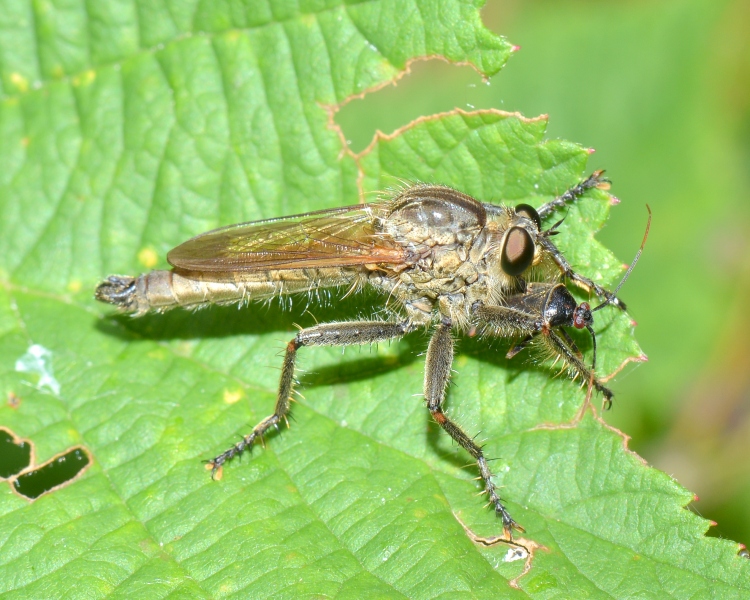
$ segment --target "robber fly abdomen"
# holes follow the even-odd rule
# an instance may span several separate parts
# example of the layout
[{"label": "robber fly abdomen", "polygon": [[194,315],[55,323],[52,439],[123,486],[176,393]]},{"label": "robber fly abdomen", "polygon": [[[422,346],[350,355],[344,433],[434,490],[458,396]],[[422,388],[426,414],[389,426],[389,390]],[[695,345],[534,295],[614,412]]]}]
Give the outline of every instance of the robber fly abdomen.
[{"label": "robber fly abdomen", "polygon": [[[375,343],[399,338],[421,327],[433,327],[426,357],[423,397],[436,422],[475,459],[487,494],[509,538],[513,528],[522,530],[509,515],[497,493],[482,448],[443,412],[443,406],[453,358],[453,332],[481,326],[494,335],[523,338],[511,355],[542,335],[548,345],[570,368],[610,400],[613,395],[594,377],[594,368],[588,369],[564,327],[588,328],[594,336],[591,312],[584,302],[579,307],[559,279],[563,276],[624,309],[619,298],[573,270],[551,241],[560,222],[543,231],[540,217],[581,196],[587,189],[608,187],[599,171],[538,211],[523,203],[514,208],[483,203],[451,188],[435,185],[414,185],[400,192],[391,200],[227,227],[202,234],[173,249],[167,257],[174,270],[156,271],[139,277],[111,276],[97,287],[96,297],[136,315],[178,306],[197,307],[212,303],[242,302],[339,286],[346,294],[366,286],[378,290],[399,308],[393,321],[360,321],[321,324],[302,330],[287,344],[274,413],[261,421],[238,443],[210,461],[213,476],[220,476],[223,465],[287,418],[293,391],[296,354],[303,346],[342,346]],[[541,274],[542,283],[530,283],[532,270]]]},{"label": "robber fly abdomen", "polygon": [[127,312],[139,316],[151,311],[161,311],[176,307],[199,308],[214,304],[228,304],[238,302],[262,300],[332,287],[350,286],[361,279],[357,272],[347,268],[329,268],[325,269],[301,269],[273,270],[257,273],[245,274],[198,272],[185,271],[180,269],[152,271],[136,278],[127,276],[113,275],[99,285],[95,297],[102,301],[117,305]]}]

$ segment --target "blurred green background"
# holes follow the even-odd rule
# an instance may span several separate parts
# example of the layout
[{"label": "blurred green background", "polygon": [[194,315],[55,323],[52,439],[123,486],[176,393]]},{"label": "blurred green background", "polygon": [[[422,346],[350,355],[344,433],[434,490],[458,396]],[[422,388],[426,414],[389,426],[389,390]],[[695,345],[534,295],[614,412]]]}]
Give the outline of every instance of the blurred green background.
[{"label": "blurred green background", "polygon": [[638,325],[636,334],[650,362],[625,368],[611,384],[617,400],[605,420],[633,437],[629,446],[654,466],[668,473],[700,497],[690,508],[719,523],[710,533],[750,544],[750,295],[750,4],[747,0],[617,1],[489,1],[482,14],[487,26],[522,47],[501,73],[485,84],[474,71],[435,60],[415,63],[409,76],[388,87],[347,104],[335,117],[356,152],[366,147],[376,129],[390,132],[420,115],[460,108],[498,108],[534,116],[545,113],[550,116],[548,134],[595,148],[589,168],[605,168],[613,183],[612,192],[622,200],[598,238],[628,263],[639,246],[647,218],[646,203],[653,209],[653,224],[644,255],[621,293]]}]

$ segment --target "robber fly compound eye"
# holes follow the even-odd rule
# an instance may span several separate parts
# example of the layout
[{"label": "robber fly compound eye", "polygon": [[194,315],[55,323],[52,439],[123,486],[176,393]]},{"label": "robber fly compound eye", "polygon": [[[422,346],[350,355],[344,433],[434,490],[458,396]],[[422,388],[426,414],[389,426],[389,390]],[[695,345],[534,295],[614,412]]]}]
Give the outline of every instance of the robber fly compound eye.
[{"label": "robber fly compound eye", "polygon": [[522,274],[532,263],[534,258],[535,248],[533,240],[527,230],[521,227],[512,227],[506,233],[503,239],[501,250],[501,267],[505,273],[511,276],[516,276]]},{"label": "robber fly compound eye", "polygon": [[531,206],[527,204],[518,204],[515,208],[515,212],[519,215],[527,218],[535,223],[537,227],[537,230],[541,230],[541,220],[539,215],[537,211]]}]

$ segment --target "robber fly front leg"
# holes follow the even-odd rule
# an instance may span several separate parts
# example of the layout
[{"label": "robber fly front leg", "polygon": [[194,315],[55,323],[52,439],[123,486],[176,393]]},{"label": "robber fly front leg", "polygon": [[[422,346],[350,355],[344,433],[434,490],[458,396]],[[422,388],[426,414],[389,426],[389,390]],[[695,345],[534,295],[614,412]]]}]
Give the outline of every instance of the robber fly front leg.
[{"label": "robber fly front leg", "polygon": [[607,179],[603,177],[604,169],[593,172],[590,176],[551,201],[541,206],[537,211],[538,215],[542,219],[557,209],[566,206],[567,203],[575,201],[584,195],[587,190],[594,188],[608,190],[611,182]]},{"label": "robber fly front leg", "polygon": [[208,462],[212,468],[212,477],[214,477],[224,463],[253,445],[255,440],[262,437],[271,427],[277,428],[280,421],[285,420],[289,410],[295,381],[294,376],[297,351],[304,346],[343,346],[369,344],[396,339],[414,330],[414,326],[409,320],[398,323],[371,321],[334,323],[323,324],[301,330],[287,345],[282,368],[276,404],[273,414],[260,421],[253,429],[251,433],[247,435],[238,443]]},{"label": "robber fly front leg", "polygon": [[[554,225],[551,230],[544,231],[537,240],[551,256],[564,275],[580,287],[588,291],[592,290],[600,297],[604,298],[622,310],[626,309],[625,304],[610,292],[597,284],[590,279],[575,272],[563,255],[551,241],[549,237],[557,232]],[[536,212],[541,220],[555,210],[579,199],[590,189],[596,188],[605,190],[609,189],[610,181],[603,177],[604,170],[595,171],[592,175],[553,200],[541,206]]]},{"label": "robber fly front leg", "polygon": [[549,253],[564,275],[578,286],[589,292],[592,290],[600,297],[605,298],[609,303],[618,307],[623,310],[626,310],[626,304],[613,294],[590,279],[575,272],[572,268],[570,264],[560,251],[548,238],[540,237],[539,242]]},{"label": "robber fly front leg", "polygon": [[460,427],[446,416],[442,408],[447,385],[449,381],[453,359],[453,340],[451,332],[451,320],[444,319],[433,334],[428,347],[425,366],[424,395],[428,408],[436,422],[462,447],[476,460],[485,490],[496,513],[502,520],[505,535],[510,539],[514,528],[520,531],[525,531],[511,517],[498,494],[492,479],[492,475],[482,450]]}]

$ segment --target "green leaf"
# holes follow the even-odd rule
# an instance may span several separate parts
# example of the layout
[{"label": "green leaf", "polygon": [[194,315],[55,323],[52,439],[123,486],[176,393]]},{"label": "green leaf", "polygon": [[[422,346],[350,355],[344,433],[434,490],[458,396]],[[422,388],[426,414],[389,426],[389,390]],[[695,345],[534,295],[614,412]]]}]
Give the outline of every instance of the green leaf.
[{"label": "green leaf", "polygon": [[[346,153],[325,109],[397,75],[414,56],[442,55],[452,62],[468,61],[487,76],[497,73],[511,52],[509,44],[483,28],[474,4],[444,1],[286,4],[239,2],[21,4],[7,0],[0,8],[5,25],[0,31],[0,156],[0,378],[9,402],[0,408],[0,424],[34,445],[34,466],[81,445],[94,459],[80,477],[32,502],[0,487],[0,590],[9,597],[217,597],[587,597],[742,597],[750,586],[748,567],[732,542],[702,537],[709,523],[683,508],[693,496],[662,473],[647,468],[625,448],[623,438],[588,412],[578,419],[586,393],[539,363],[504,359],[507,341],[462,339],[447,410],[468,432],[480,432],[510,510],[538,548],[524,576],[524,561],[506,561],[508,546],[478,547],[456,518],[484,537],[500,534],[499,522],[483,506],[468,458],[431,422],[419,396],[425,335],[366,351],[317,349],[301,354],[303,398],[295,405],[291,430],[268,438],[266,448],[226,465],[223,480],[213,483],[199,462],[223,450],[273,409],[281,349],[299,324],[313,324],[303,298],[284,311],[278,304],[153,315],[136,320],[117,316],[91,299],[94,285],[109,273],[137,273],[160,265],[170,247],[217,225],[355,203],[361,191],[383,190],[405,179],[447,183],[486,201],[543,203],[585,175],[587,150],[571,143],[543,140],[546,122],[496,112],[456,113],[423,120],[389,138],[383,137],[361,158]],[[623,273],[618,261],[592,238],[609,212],[609,197],[597,191],[569,209],[558,243],[577,269],[610,286]],[[640,355],[628,317],[607,307],[596,315],[603,374]],[[382,304],[382,297],[357,297],[310,307],[319,320],[370,313]],[[36,372],[18,369],[17,361],[35,344],[52,353]],[[591,355],[585,335],[579,345]]]}]

